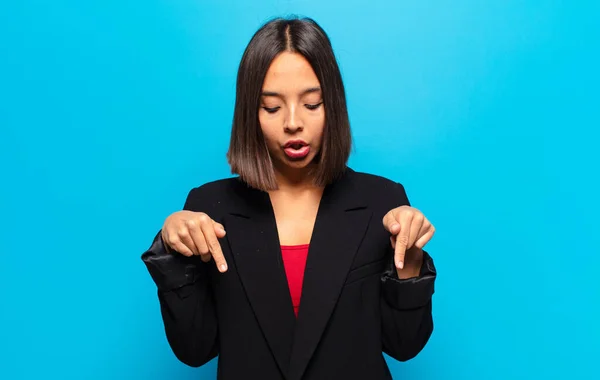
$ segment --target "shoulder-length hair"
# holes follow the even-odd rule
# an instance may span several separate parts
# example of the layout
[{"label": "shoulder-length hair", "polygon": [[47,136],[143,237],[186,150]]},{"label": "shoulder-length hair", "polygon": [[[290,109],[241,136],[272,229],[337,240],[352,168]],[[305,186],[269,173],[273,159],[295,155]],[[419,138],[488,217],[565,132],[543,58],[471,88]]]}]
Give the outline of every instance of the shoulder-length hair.
[{"label": "shoulder-length hair", "polygon": [[240,178],[250,186],[265,191],[278,189],[272,162],[260,125],[258,116],[262,87],[267,72],[273,60],[282,52],[292,52],[301,54],[310,64],[320,83],[325,111],[325,124],[320,152],[316,158],[317,164],[313,173],[315,185],[324,186],[334,181],[344,172],[351,151],[352,141],[344,87],[340,71],[329,39],[326,33],[314,20],[307,18],[300,19],[296,18],[287,19],[277,18],[265,24],[255,33],[244,52],[237,75],[236,98],[230,144],[227,154],[227,158],[233,174],[238,174]]}]

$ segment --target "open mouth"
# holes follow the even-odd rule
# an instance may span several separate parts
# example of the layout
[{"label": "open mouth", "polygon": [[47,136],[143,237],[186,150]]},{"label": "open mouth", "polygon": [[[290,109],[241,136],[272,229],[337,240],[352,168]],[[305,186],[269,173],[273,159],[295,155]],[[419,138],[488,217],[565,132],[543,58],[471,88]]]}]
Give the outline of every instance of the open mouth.
[{"label": "open mouth", "polygon": [[306,145],[302,143],[290,143],[292,144],[287,144],[286,148],[287,147],[297,150],[302,148],[302,147]]},{"label": "open mouth", "polygon": [[298,140],[294,140],[296,141],[291,141],[287,142],[284,146],[284,151],[287,156],[292,159],[302,159],[309,155],[310,150],[310,146],[306,142]]}]

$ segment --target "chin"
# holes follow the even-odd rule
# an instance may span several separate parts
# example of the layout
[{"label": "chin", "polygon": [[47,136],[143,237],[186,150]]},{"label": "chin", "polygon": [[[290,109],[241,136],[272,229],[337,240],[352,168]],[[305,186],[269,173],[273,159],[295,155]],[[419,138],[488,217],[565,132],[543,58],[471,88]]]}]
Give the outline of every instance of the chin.
[{"label": "chin", "polygon": [[280,160],[280,164],[284,167],[295,170],[299,170],[306,169],[312,166],[316,165],[315,158],[314,154],[302,159],[291,159],[285,156]]},{"label": "chin", "polygon": [[311,166],[312,162],[312,160],[306,159],[304,160],[293,161],[287,160],[289,161],[285,162],[286,166],[293,168],[302,169]]}]

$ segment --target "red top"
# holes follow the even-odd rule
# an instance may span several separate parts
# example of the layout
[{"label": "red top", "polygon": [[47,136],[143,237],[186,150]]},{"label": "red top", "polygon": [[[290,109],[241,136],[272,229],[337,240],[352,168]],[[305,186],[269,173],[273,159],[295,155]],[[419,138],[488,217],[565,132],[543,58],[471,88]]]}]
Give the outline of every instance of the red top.
[{"label": "red top", "polygon": [[309,248],[309,244],[303,245],[281,246],[283,260],[294,311],[297,317],[299,308],[305,267]]}]

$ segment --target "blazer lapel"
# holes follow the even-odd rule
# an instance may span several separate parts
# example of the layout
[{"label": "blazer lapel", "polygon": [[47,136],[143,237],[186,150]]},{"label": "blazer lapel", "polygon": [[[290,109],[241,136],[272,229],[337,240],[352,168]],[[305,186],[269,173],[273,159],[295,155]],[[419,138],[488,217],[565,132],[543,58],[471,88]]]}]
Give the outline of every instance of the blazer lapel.
[{"label": "blazer lapel", "polygon": [[239,275],[248,298],[257,320],[264,334],[271,351],[284,377],[288,371],[294,328],[296,321],[280,251],[280,247],[275,218],[271,204],[267,193],[244,187],[235,212],[225,217],[224,223],[233,258]]},{"label": "blazer lapel", "polygon": [[368,226],[372,213],[352,186],[351,177],[352,170],[348,169],[348,173],[337,182],[325,189],[318,213],[310,246],[304,277],[301,302],[293,340],[289,371],[289,380],[300,380],[317,346],[340,295],[345,279]]}]

